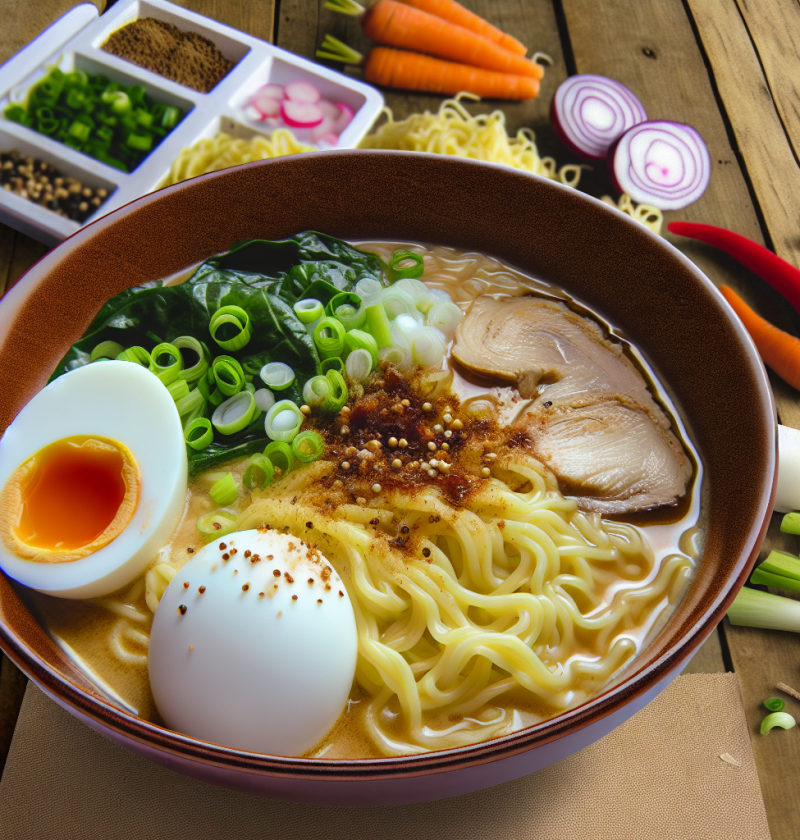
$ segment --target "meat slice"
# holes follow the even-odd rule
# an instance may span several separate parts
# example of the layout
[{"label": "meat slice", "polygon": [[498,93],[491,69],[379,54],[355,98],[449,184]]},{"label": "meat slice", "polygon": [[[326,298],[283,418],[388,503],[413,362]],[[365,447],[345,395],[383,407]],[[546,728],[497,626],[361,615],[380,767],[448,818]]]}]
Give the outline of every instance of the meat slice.
[{"label": "meat slice", "polygon": [[476,299],[458,326],[452,355],[463,365],[476,373],[514,383],[523,397],[533,400],[530,409],[518,419],[532,438],[536,455],[556,474],[566,494],[576,499],[582,508],[608,513],[623,513],[673,503],[684,494],[693,469],[680,443],[670,430],[670,422],[649,391],[646,381],[617,344],[605,340],[598,325],[569,310],[565,305],[533,297],[496,298],[485,296]]}]

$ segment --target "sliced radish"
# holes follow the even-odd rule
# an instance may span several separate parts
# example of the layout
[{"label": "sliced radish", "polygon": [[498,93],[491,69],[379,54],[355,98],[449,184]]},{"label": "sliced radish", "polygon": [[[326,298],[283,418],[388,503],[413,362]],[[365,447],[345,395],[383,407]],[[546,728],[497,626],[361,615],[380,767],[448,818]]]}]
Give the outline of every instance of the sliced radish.
[{"label": "sliced radish", "polygon": [[281,107],[281,102],[275,98],[268,97],[261,92],[257,92],[251,102],[252,105],[260,115],[262,119],[277,117],[280,115]]},{"label": "sliced radish", "polygon": [[354,112],[349,106],[343,103],[337,103],[339,111],[339,115],[334,126],[334,133],[339,134],[343,131],[352,120],[354,116]]},{"label": "sliced radish", "polygon": [[687,125],[665,121],[648,121],[636,125],[623,134],[609,151],[607,165],[615,188],[630,195],[635,202],[649,204],[662,210],[680,209],[695,201],[707,188],[711,170],[710,157],[705,143],[696,130]]},{"label": "sliced radish", "polygon": [[310,136],[310,141],[317,144],[324,135],[332,133],[335,120],[327,116],[325,116],[320,124],[311,129]]},{"label": "sliced radish", "polygon": [[318,103],[321,97],[320,93],[314,86],[307,82],[297,81],[287,85],[284,90],[286,98],[294,102],[314,104]]},{"label": "sliced radish", "polygon": [[275,99],[279,101],[285,98],[284,86],[275,84],[266,84],[257,90],[255,95],[261,94],[268,98]]},{"label": "sliced radish", "polygon": [[587,160],[604,160],[610,147],[626,130],[648,119],[642,104],[629,89],[617,81],[599,75],[585,74],[572,76],[559,86],[551,105],[551,120],[556,136],[577,155]]},{"label": "sliced radish", "polygon": [[280,112],[285,123],[290,126],[296,128],[312,128],[320,124],[323,119],[323,112],[317,105],[309,103],[285,100],[281,104]]},{"label": "sliced radish", "polygon": [[329,117],[332,121],[337,119],[341,113],[339,106],[325,99],[321,99],[317,104],[323,112],[325,118]]},{"label": "sliced radish", "polygon": [[320,137],[318,142],[321,144],[326,144],[330,146],[337,146],[339,139],[338,135],[331,132],[328,132]]}]

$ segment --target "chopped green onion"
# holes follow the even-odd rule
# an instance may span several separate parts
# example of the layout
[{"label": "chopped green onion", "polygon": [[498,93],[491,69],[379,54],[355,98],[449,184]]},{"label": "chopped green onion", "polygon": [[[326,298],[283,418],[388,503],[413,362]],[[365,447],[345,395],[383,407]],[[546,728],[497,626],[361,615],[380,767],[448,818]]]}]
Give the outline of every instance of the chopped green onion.
[{"label": "chopped green onion", "polygon": [[213,431],[211,421],[204,417],[198,417],[189,423],[184,431],[184,438],[187,444],[192,448],[198,451],[205,449],[213,442]]},{"label": "chopped green onion", "polygon": [[123,345],[111,340],[107,340],[95,346],[90,355],[90,362],[93,362],[100,358],[115,359],[126,350]]},{"label": "chopped green onion", "polygon": [[238,497],[238,491],[232,473],[228,472],[225,476],[216,482],[210,489],[209,494],[211,498],[216,504],[226,506],[235,502]]},{"label": "chopped green onion", "polygon": [[764,706],[771,712],[777,712],[782,711],[785,707],[785,703],[782,699],[773,697],[774,698],[770,698],[764,702]]},{"label": "chopped green onion", "polygon": [[778,550],[773,550],[768,556],[755,570],[751,577],[751,582],[755,584],[761,584],[792,591],[800,591],[800,558]]},{"label": "chopped green onion", "polygon": [[292,443],[292,451],[297,460],[303,463],[309,463],[318,460],[323,454],[325,450],[325,444],[321,436],[316,431],[308,430],[299,434]]},{"label": "chopped green onion", "polygon": [[171,106],[166,106],[160,121],[163,128],[170,129],[176,125],[180,118],[181,112],[177,107]]},{"label": "chopped green onion", "polygon": [[212,364],[212,370],[216,384],[220,392],[225,396],[232,396],[243,389],[245,381],[245,375],[239,362],[232,357],[226,355],[216,356]]},{"label": "chopped green onion", "polygon": [[253,393],[248,390],[243,390],[221,403],[215,410],[212,416],[211,421],[215,428],[223,435],[231,435],[247,427],[252,420],[257,409]]},{"label": "chopped green onion", "polygon": [[405,370],[411,367],[412,361],[411,352],[408,348],[395,345],[381,348],[379,352],[379,359],[394,365],[400,370]]},{"label": "chopped green onion", "polygon": [[216,407],[222,404],[226,398],[226,395],[222,393],[221,389],[215,389],[207,398],[210,404]]},{"label": "chopped green onion", "polygon": [[293,309],[294,313],[303,325],[307,326],[321,320],[324,316],[324,308],[321,302],[315,299],[303,299],[294,304]]},{"label": "chopped green onion", "polygon": [[195,419],[204,414],[206,406],[206,399],[200,390],[196,388],[182,398],[176,401],[176,407],[184,429]]},{"label": "chopped green onion", "polygon": [[348,354],[358,349],[365,349],[371,354],[373,361],[373,367],[378,363],[378,346],[376,340],[370,333],[360,330],[350,330],[345,336],[345,350]]},{"label": "chopped green onion", "polygon": [[800,513],[796,512],[790,512],[783,517],[780,528],[782,532],[800,535]]},{"label": "chopped green onion", "polygon": [[379,280],[373,277],[364,277],[356,285],[355,293],[360,297],[366,309],[380,302],[384,287]]},{"label": "chopped green onion", "polygon": [[393,345],[389,320],[384,305],[380,302],[371,306],[367,306],[366,311],[367,328],[377,344],[378,348],[383,348]]},{"label": "chopped green onion", "polygon": [[291,447],[288,443],[281,441],[273,441],[266,446],[263,453],[266,458],[268,458],[275,468],[281,471],[284,475],[290,471],[294,467],[295,461],[295,457]]},{"label": "chopped green onion", "polygon": [[322,360],[320,364],[320,368],[324,376],[330,370],[336,370],[343,375],[345,371],[345,365],[340,356],[335,356]]},{"label": "chopped green onion", "polygon": [[321,359],[337,356],[341,355],[344,345],[345,329],[341,322],[333,318],[325,317],[317,325],[314,330],[313,338]]},{"label": "chopped green onion", "polygon": [[773,728],[778,727],[785,730],[792,728],[796,725],[796,720],[789,714],[785,712],[776,712],[767,715],[761,723],[760,732],[763,735],[768,734]]},{"label": "chopped green onion", "polygon": [[295,403],[289,400],[281,400],[271,407],[267,413],[265,420],[265,430],[268,437],[274,441],[290,443],[298,433],[302,424],[304,417]]},{"label": "chopped green onion", "polygon": [[[214,313],[209,324],[209,330],[215,342],[224,349],[230,351],[236,351],[245,347],[250,340],[251,336],[249,316],[245,310],[237,306],[223,306]],[[223,336],[228,334],[229,338],[216,337],[221,329]]]},{"label": "chopped green onion", "polygon": [[343,376],[336,370],[329,370],[326,375],[331,387],[331,391],[329,396],[323,403],[322,408],[326,411],[338,411],[346,404],[349,395],[347,386]]},{"label": "chopped green onion", "polygon": [[197,521],[197,528],[207,539],[224,536],[236,530],[236,525],[238,516],[235,512],[227,510],[219,510],[200,517]]},{"label": "chopped green onion", "polygon": [[360,297],[354,293],[342,292],[331,299],[326,308],[327,315],[334,317],[342,323],[346,330],[362,328],[366,320],[365,307]]},{"label": "chopped green onion", "polygon": [[800,632],[800,601],[749,588],[744,586],[737,595],[727,614],[733,625],[750,626],[765,629],[775,629]]},{"label": "chopped green onion", "polygon": [[117,360],[132,362],[140,365],[149,368],[151,363],[151,355],[144,347],[138,346],[133,346],[124,350],[116,356]]},{"label": "chopped green onion", "polygon": [[267,412],[275,403],[275,398],[271,391],[265,388],[262,388],[255,391],[254,394],[255,401],[258,409],[263,412]]},{"label": "chopped green onion", "polygon": [[319,375],[308,379],[304,387],[302,395],[304,403],[308,405],[312,408],[321,407],[324,402],[329,396],[332,390],[331,384],[325,375]]},{"label": "chopped green onion", "polygon": [[390,321],[394,321],[399,315],[408,315],[417,322],[421,322],[422,318],[416,307],[416,303],[409,294],[402,289],[393,286],[385,290],[381,298],[382,304]]},{"label": "chopped green onion", "polygon": [[371,372],[373,367],[373,359],[369,351],[362,349],[356,349],[348,356],[346,364],[346,372],[348,379],[358,383],[366,380]]},{"label": "chopped green onion", "polygon": [[149,134],[143,134],[129,133],[126,139],[126,143],[129,148],[144,152],[148,152],[152,149],[153,143],[153,137]]},{"label": "chopped green onion", "polygon": [[89,139],[92,127],[79,120],[75,120],[70,126],[68,130],[69,135],[82,143]]},{"label": "chopped green onion", "polygon": [[441,367],[446,351],[446,339],[442,332],[433,327],[421,327],[412,344],[412,363],[424,367]]},{"label": "chopped green onion", "polygon": [[259,374],[264,383],[273,390],[278,391],[283,391],[294,383],[295,379],[294,371],[286,364],[279,362],[270,362],[262,367]]},{"label": "chopped green onion", "polygon": [[[166,386],[178,378],[183,368],[183,359],[178,349],[170,343],[161,343],[155,347],[151,353],[151,361],[149,369],[156,374]],[[162,363],[164,356],[171,360],[166,363]]]},{"label": "chopped green onion", "polygon": [[403,249],[399,249],[394,251],[389,261],[390,274],[394,279],[411,278],[418,278],[422,276],[424,272],[424,263],[423,259],[420,255],[408,250]]},{"label": "chopped green onion", "polygon": [[437,301],[431,308],[426,317],[426,325],[433,327],[443,333],[448,341],[453,338],[457,326],[464,314],[460,308],[454,303],[450,301]]},{"label": "chopped green onion", "polygon": [[267,486],[272,482],[274,475],[274,467],[272,461],[262,454],[257,454],[252,456],[243,474],[242,480],[244,487],[248,490],[252,490],[254,486],[258,488],[263,488]]},{"label": "chopped green onion", "polygon": [[176,379],[175,381],[170,383],[167,388],[172,398],[176,403],[180,400],[188,396],[190,392],[187,382],[181,379]]},{"label": "chopped green onion", "polygon": [[197,381],[206,374],[209,368],[208,353],[207,348],[199,340],[192,336],[181,336],[173,340],[172,345],[180,350],[187,350],[192,351],[197,354],[198,359],[194,364],[187,368],[184,360],[184,368],[180,374],[180,378],[191,384]]}]

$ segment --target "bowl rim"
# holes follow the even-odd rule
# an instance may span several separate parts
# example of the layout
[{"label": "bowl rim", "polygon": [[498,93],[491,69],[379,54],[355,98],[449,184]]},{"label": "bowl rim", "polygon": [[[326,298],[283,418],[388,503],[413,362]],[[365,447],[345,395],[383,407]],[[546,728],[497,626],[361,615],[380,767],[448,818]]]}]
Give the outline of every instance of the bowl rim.
[{"label": "bowl rim", "polygon": [[[297,758],[250,752],[207,742],[143,720],[82,687],[19,642],[5,622],[0,619],[0,647],[20,669],[79,717],[85,716],[124,739],[203,764],[279,778],[322,780],[387,780],[447,772],[493,762],[543,746],[609,717],[649,690],[690,659],[720,621],[750,573],[769,523],[777,482],[777,412],[767,373],[749,334],[712,281],[675,246],[617,208],[555,180],[503,165],[426,153],[400,151],[351,149],[304,153],[301,158],[395,156],[431,159],[444,166],[493,168],[508,178],[534,179],[545,189],[563,190],[608,214],[615,215],[654,241],[685,268],[712,297],[733,330],[753,367],[765,428],[774,428],[775,445],[767,449],[766,481],[760,492],[757,517],[748,531],[744,547],[721,592],[692,627],[646,667],[636,669],[583,704],[540,723],[494,739],[453,748],[412,755],[358,759]],[[28,298],[59,260],[131,211],[138,210],[177,191],[190,189],[205,181],[228,177],[229,171],[221,169],[139,197],[80,229],[38,260],[0,300],[0,336],[8,336],[10,326]],[[292,165],[297,158],[292,156],[243,164],[235,170]],[[0,352],[6,341],[0,337]]]}]

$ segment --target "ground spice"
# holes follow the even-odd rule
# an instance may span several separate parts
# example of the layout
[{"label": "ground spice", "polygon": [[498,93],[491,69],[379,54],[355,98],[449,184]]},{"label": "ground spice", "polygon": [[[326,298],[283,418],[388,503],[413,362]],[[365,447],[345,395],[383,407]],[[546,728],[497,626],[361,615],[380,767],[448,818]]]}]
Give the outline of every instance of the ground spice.
[{"label": "ground spice", "polygon": [[197,33],[181,31],[172,24],[152,18],[143,18],[132,22],[113,33],[102,46],[105,51],[183,85],[203,93],[208,93],[234,66],[232,62],[225,58],[212,41]]}]

